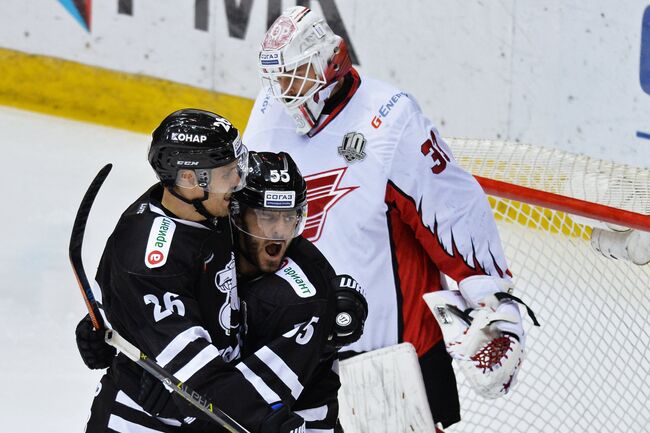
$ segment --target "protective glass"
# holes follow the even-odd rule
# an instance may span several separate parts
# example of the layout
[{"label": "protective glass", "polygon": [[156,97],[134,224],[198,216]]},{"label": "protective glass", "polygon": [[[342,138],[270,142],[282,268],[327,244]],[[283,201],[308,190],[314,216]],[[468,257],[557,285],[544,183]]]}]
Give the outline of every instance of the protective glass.
[{"label": "protective glass", "polygon": [[[246,184],[246,175],[248,172],[248,153],[246,148],[242,146],[241,154],[238,158],[225,165],[209,169],[179,170],[176,180],[176,185],[183,188],[193,188],[198,186],[211,193],[226,193],[238,191],[244,188]],[[194,171],[195,177],[188,176],[188,171]]]},{"label": "protective glass", "polygon": [[260,239],[269,240],[287,241],[301,234],[304,229],[307,216],[307,203],[306,205],[291,209],[281,209],[273,210],[261,208],[245,208],[240,215],[236,215],[233,221],[236,227],[241,231],[249,235]]},{"label": "protective glass", "polygon": [[312,53],[293,62],[272,68],[262,67],[260,72],[263,85],[271,88],[273,96],[289,108],[294,108],[298,107],[304,103],[323,87],[326,83],[324,75],[324,69],[320,57],[317,53]]}]

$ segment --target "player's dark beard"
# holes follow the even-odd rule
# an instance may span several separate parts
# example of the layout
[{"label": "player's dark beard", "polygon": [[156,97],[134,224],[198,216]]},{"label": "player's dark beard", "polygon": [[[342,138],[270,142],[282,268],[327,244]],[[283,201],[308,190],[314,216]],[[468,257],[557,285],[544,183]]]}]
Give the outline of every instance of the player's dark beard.
[{"label": "player's dark beard", "polygon": [[[240,230],[236,230],[236,242],[238,255],[250,265],[255,271],[251,274],[247,275],[243,274],[244,279],[253,279],[262,273],[256,252],[255,241],[251,236]],[[238,263],[238,271],[240,272],[245,268]]]}]

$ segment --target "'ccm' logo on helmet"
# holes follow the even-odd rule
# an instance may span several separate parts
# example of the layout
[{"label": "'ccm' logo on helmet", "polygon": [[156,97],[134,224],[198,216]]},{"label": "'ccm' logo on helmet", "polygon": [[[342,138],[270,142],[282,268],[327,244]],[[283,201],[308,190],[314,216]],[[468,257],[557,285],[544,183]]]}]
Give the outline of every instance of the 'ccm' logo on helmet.
[{"label": "'ccm' logo on helmet", "polygon": [[171,134],[171,138],[173,141],[188,142],[204,143],[207,139],[207,136],[203,135],[199,135],[182,133],[177,133],[175,132]]}]

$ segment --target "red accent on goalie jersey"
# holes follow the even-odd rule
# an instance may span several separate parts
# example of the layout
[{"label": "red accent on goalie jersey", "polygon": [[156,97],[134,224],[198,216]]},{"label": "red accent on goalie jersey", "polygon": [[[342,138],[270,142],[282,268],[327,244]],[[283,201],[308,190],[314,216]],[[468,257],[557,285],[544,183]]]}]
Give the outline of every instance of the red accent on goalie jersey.
[{"label": "red accent on goalie jersey", "polygon": [[[451,238],[452,248],[451,254],[447,252],[441,243],[437,231],[437,226],[430,228],[424,225],[421,215],[413,199],[402,191],[395,185],[389,181],[387,185],[386,198],[386,203],[395,206],[400,212],[400,218],[411,227],[419,243],[424,247],[432,261],[441,271],[455,280],[460,281],[465,278],[474,275],[488,275],[477,260],[475,255],[471,266],[464,260],[463,255],[459,253],[452,234]],[[494,264],[500,274],[504,273],[498,266],[495,260]]]},{"label": "red accent on goalie jersey", "polygon": [[[399,339],[413,344],[419,357],[425,354],[432,346],[440,341],[442,337],[441,331],[423,299],[422,295],[426,292],[440,288],[440,273],[416,238],[412,229],[401,217],[399,208],[391,199],[387,190],[387,201],[389,208],[387,214],[388,220],[396,287],[399,291],[398,298],[402,301],[398,302],[399,314]],[[410,318],[404,322],[404,317]]]},{"label": "red accent on goalie jersey", "polygon": [[[385,201],[389,208],[388,212],[391,240],[396,270],[396,281],[402,294],[402,317],[420,317],[421,321],[411,320],[404,324],[403,340],[413,343],[419,356],[423,354],[441,339],[441,331],[421,296],[426,292],[440,289],[440,271],[457,281],[473,275],[485,275],[486,273],[475,258],[471,266],[463,260],[463,256],[458,251],[452,236],[452,252],[448,254],[440,243],[436,226],[430,229],[423,224],[422,219],[414,200],[389,181],[387,185]],[[497,267],[499,274],[503,271]]]},{"label": "red accent on goalie jersey", "polygon": [[319,132],[324,129],[324,127],[334,119],[348,103],[359,87],[361,83],[360,77],[357,71],[352,67],[349,74],[352,79],[350,86],[347,90],[347,92],[344,97],[339,104],[334,107],[331,112],[325,116],[323,121],[314,128],[308,132],[309,137],[313,137]]},{"label": "red accent on goalie jersey", "polygon": [[320,237],[324,226],[328,211],[344,196],[358,187],[358,186],[339,188],[339,185],[348,167],[342,167],[335,169],[310,175],[305,177],[307,187],[308,215],[303,234],[302,236],[315,243]]}]

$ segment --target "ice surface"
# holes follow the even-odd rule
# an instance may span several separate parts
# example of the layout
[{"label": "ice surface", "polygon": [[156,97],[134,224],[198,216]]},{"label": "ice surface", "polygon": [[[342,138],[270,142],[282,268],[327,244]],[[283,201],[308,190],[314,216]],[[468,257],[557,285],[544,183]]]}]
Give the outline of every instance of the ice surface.
[{"label": "ice surface", "polygon": [[102,373],[88,370],[77,353],[74,337],[75,324],[85,313],[85,307],[68,260],[68,246],[71,228],[79,203],[89,183],[104,164],[112,162],[114,167],[98,196],[89,217],[83,251],[85,268],[89,278],[93,278],[106,239],[124,208],[156,180],[146,160],[148,136],[4,107],[0,107],[0,130],[2,134],[2,168],[0,175],[2,194],[0,269],[0,368],[3,384],[0,388],[0,410],[4,432],[26,432],[65,433],[83,431],[95,388]]}]

